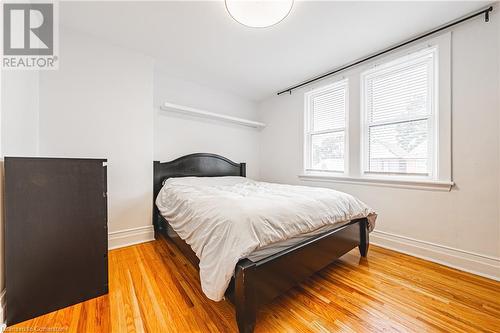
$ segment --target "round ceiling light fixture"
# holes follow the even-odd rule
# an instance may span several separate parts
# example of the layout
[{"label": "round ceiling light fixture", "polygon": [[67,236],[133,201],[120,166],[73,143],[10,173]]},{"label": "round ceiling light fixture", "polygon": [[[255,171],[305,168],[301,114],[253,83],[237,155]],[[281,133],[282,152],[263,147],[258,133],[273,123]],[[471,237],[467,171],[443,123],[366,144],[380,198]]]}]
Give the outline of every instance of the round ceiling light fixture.
[{"label": "round ceiling light fixture", "polygon": [[286,18],[292,9],[293,4],[293,0],[232,0],[225,0],[226,9],[234,20],[246,26],[256,28],[263,28],[272,26],[280,22]]}]

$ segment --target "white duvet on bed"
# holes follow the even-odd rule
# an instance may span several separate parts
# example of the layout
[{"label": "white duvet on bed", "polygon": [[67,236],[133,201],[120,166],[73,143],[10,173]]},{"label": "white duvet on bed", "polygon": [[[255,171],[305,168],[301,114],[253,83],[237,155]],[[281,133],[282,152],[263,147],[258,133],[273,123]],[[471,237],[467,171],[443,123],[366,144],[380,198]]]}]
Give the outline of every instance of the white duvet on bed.
[{"label": "white duvet on bed", "polygon": [[166,181],[156,200],[157,207],[172,227],[192,248],[200,260],[200,276],[202,288],[207,297],[215,301],[221,300],[233,274],[237,262],[254,251],[273,243],[283,241],[303,234],[312,232],[322,227],[368,216],[370,229],[373,229],[376,216],[372,209],[359,200],[348,194],[330,189],[259,182],[242,177],[185,177],[183,178],[171,178]]}]

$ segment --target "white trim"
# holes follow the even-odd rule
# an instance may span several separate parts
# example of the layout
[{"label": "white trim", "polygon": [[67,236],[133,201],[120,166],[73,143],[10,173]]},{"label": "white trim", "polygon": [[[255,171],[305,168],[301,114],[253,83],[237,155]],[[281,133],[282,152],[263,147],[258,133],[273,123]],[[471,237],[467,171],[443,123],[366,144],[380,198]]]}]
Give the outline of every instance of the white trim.
[{"label": "white trim", "polygon": [[192,107],[175,104],[173,103],[165,102],[160,108],[164,111],[172,112],[182,114],[221,121],[232,123],[249,127],[260,129],[265,128],[266,124],[259,122],[251,120],[235,117],[198,109]]},{"label": "white trim", "polygon": [[[452,124],[451,91],[451,32],[447,32],[419,43],[391,53],[364,65],[349,70],[338,76],[334,76],[328,80],[328,85],[319,82],[311,86],[308,90],[304,90],[303,129],[301,147],[302,163],[300,172],[309,175],[311,169],[307,163],[308,159],[308,145],[306,133],[308,126],[307,110],[308,106],[307,95],[315,91],[319,91],[340,80],[348,80],[348,105],[346,135],[345,169],[342,176],[348,178],[333,178],[339,182],[347,182],[357,184],[361,183],[384,186],[436,190],[436,183],[439,190],[449,190],[453,186],[452,165],[452,141],[451,130]],[[363,162],[367,159],[363,158],[365,142],[362,127],[364,121],[362,109],[363,103],[362,74],[372,68],[379,67],[403,57],[410,57],[419,52],[424,52],[434,48],[438,48],[435,61],[437,80],[434,86],[436,90],[434,97],[439,97],[435,106],[433,134],[438,145],[433,147],[434,171],[425,176],[389,174],[375,176],[363,173]],[[385,177],[396,180],[393,182],[385,181]],[[357,181],[361,177],[369,179],[366,181]],[[379,181],[374,180],[383,178]]]},{"label": "white trim", "polygon": [[[311,162],[312,158],[311,153],[312,136],[329,133],[344,132],[344,164],[343,171],[335,170],[320,170],[324,172],[332,172],[336,173],[347,174],[349,167],[349,131],[349,80],[343,76],[342,79],[336,81],[325,86],[322,86],[304,93],[304,109],[303,114],[304,118],[303,135],[303,147],[304,151],[303,158],[303,170],[306,171],[311,169]],[[343,127],[331,128],[325,130],[317,131],[312,130],[313,116],[312,104],[313,98],[340,89],[345,91],[345,121]]]},{"label": "white trim", "polygon": [[[436,170],[437,161],[436,154],[439,143],[438,129],[436,125],[438,119],[438,104],[439,100],[436,91],[439,85],[438,76],[439,69],[438,52],[439,45],[427,45],[426,47],[375,66],[362,72],[360,76],[361,98],[360,108],[361,130],[361,147],[360,145],[361,167],[360,174],[365,175],[370,172],[369,167],[369,132],[371,127],[385,125],[391,125],[399,123],[404,123],[427,120],[428,130],[428,155],[427,157],[429,165],[428,174],[428,179],[439,179]],[[431,98],[429,98],[427,108],[429,114],[412,116],[400,117],[393,119],[375,122],[369,121],[368,96],[368,81],[372,78],[378,76],[383,76],[393,71],[399,71],[403,68],[407,68],[408,63],[417,64],[427,64],[429,73],[428,83],[428,93]]]},{"label": "white trim", "polygon": [[[145,242],[154,240],[154,230],[152,225],[141,227],[128,229],[119,231],[111,232],[108,235],[108,248],[109,250],[123,247],[137,244]],[[5,324],[5,297],[6,291],[5,289],[0,292],[0,332],[3,332],[2,328],[6,327]]]},{"label": "white trim", "polygon": [[413,179],[389,178],[385,179],[381,178],[355,177],[330,175],[308,174],[298,175],[299,179],[305,181],[318,181],[339,183],[365,185],[389,187],[426,190],[441,191],[445,191],[449,192],[454,185],[454,182],[450,181],[438,181],[423,179],[425,180]]},{"label": "white trim", "polygon": [[370,235],[370,243],[382,247],[417,257],[467,272],[495,280],[500,281],[500,258],[480,254],[420,240],[394,234],[382,231],[374,230]]},{"label": "white trim", "polygon": [[[0,322],[1,328],[7,327],[5,325],[6,318],[5,317],[5,306],[6,298],[5,300],[6,289],[3,289],[0,293]],[[1,330],[0,328],[0,332],[3,332],[2,328]]]},{"label": "white trim", "polygon": [[150,225],[141,227],[134,228],[111,232],[108,233],[108,249],[110,250],[137,244],[154,240],[154,230],[153,225]]}]

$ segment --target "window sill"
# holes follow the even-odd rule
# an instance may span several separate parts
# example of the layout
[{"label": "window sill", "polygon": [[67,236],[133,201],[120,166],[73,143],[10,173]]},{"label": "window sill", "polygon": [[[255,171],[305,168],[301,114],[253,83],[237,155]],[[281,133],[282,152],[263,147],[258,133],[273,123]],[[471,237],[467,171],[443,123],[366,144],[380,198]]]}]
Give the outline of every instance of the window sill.
[{"label": "window sill", "polygon": [[352,177],[337,175],[326,175],[310,174],[302,174],[298,176],[300,180],[307,181],[317,181],[339,183],[363,185],[400,188],[439,191],[444,191],[449,192],[454,185],[454,182],[450,181],[419,180],[417,179],[393,179]]}]

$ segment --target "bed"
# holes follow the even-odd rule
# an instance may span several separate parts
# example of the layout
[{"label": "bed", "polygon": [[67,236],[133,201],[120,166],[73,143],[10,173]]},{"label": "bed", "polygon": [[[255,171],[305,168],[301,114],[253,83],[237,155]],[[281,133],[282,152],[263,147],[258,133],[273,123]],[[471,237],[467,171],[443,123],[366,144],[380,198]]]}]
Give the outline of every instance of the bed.
[{"label": "bed", "polygon": [[[291,220],[302,214],[290,212],[303,204],[307,211],[308,197],[336,194],[332,190],[257,182],[246,179],[246,163],[235,163],[219,155],[203,153],[198,153],[184,156],[169,162],[154,162],[154,189],[153,222],[156,235],[170,238],[191,262],[199,267],[202,288],[209,299],[218,300],[225,295],[235,306],[237,323],[240,332],[253,332],[258,308],[291,288],[357,246],[362,257],[367,255],[369,240],[368,234],[373,227],[376,215],[360,201],[344,193],[338,192],[338,201],[345,200],[345,205],[335,214],[328,211],[327,204],[323,203],[324,214],[318,206],[319,214],[340,215],[334,223],[322,224],[321,219],[311,219],[303,223]],[[274,238],[261,230],[280,228],[293,230],[282,236],[279,231]],[[230,227],[220,221],[231,220],[237,214],[240,225]],[[253,209],[261,218],[262,223],[254,223]],[[196,218],[196,214],[208,217],[201,222],[201,217]],[[210,256],[210,252],[227,254]],[[299,193],[286,197],[286,193]],[[268,204],[266,209],[266,201],[272,201],[272,205]]]}]

